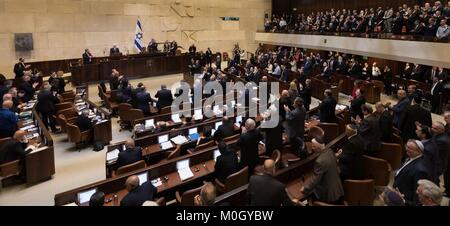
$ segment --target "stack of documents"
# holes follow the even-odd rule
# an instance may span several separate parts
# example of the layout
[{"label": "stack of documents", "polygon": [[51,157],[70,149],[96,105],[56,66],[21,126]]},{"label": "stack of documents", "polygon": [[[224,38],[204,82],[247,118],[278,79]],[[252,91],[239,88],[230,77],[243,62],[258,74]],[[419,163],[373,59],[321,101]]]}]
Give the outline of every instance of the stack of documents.
[{"label": "stack of documents", "polygon": [[118,156],[120,152],[118,149],[114,149],[113,151],[107,152],[106,161],[109,164],[115,162],[118,158]]},{"label": "stack of documents", "polygon": [[179,135],[171,139],[172,142],[178,145],[184,144],[184,143],[188,142],[187,138],[184,136]]}]

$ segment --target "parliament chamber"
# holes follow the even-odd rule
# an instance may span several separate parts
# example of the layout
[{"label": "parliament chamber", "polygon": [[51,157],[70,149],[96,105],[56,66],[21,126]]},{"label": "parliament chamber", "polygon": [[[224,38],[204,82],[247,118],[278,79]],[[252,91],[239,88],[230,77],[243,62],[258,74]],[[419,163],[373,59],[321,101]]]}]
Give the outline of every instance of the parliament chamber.
[{"label": "parliament chamber", "polygon": [[0,206],[230,206],[234,207],[327,206],[448,206],[450,190],[450,2],[433,1],[281,0],[132,1],[64,0],[57,4],[50,0],[36,2],[0,0],[0,18],[7,22],[0,24],[0,104]]}]

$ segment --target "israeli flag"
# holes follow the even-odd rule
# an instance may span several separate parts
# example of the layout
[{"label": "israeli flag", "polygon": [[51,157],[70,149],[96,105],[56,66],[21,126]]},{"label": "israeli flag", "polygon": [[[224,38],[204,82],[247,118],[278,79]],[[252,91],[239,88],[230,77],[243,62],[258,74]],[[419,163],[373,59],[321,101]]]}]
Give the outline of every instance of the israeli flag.
[{"label": "israeli flag", "polygon": [[140,53],[142,51],[143,43],[142,45],[143,33],[141,23],[139,18],[138,18],[136,26],[136,33],[134,43],[134,45],[138,53]]}]

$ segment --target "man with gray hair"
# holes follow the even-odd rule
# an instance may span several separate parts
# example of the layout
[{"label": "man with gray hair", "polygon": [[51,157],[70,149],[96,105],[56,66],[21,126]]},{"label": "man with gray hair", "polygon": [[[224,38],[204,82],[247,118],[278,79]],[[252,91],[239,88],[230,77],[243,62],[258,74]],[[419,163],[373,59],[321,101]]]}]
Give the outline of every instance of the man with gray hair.
[{"label": "man with gray hair", "polygon": [[440,206],[442,199],[443,195],[440,189],[437,185],[430,181],[425,179],[422,179],[417,182],[418,186],[416,192],[418,196],[419,201],[422,206]]},{"label": "man with gray hair", "polygon": [[246,119],[245,126],[242,130],[242,134],[237,142],[237,146],[240,147],[241,165],[243,167],[249,166],[249,175],[252,174],[255,167],[259,162],[259,143],[263,138],[259,130],[260,129],[255,129],[257,123],[252,119]]},{"label": "man with gray hair", "polygon": [[58,131],[55,125],[55,117],[56,111],[55,104],[59,102],[59,100],[56,95],[55,95],[50,91],[51,85],[47,82],[43,83],[43,88],[39,93],[37,98],[38,102],[36,108],[37,111],[41,113],[42,119],[45,126],[48,130],[49,125],[51,128],[52,132],[56,133]]},{"label": "man with gray hair", "polygon": [[200,194],[194,197],[194,204],[197,206],[213,206],[216,198],[216,190],[214,185],[210,182],[206,182],[201,189]]},{"label": "man with gray hair", "polygon": [[0,110],[0,126],[1,124],[0,131],[0,138],[12,137],[14,134],[16,130],[18,119],[15,113],[10,110],[13,106],[13,102],[10,100],[6,100],[2,102],[2,107]]},{"label": "man with gray hair", "polygon": [[395,177],[393,187],[398,189],[404,196],[407,205],[415,206],[419,204],[418,197],[416,193],[417,187],[417,181],[421,179],[429,179],[431,174],[427,168],[423,158],[424,146],[420,141],[410,139],[405,146],[406,150],[406,153],[408,157],[405,162],[399,170],[395,173]]}]

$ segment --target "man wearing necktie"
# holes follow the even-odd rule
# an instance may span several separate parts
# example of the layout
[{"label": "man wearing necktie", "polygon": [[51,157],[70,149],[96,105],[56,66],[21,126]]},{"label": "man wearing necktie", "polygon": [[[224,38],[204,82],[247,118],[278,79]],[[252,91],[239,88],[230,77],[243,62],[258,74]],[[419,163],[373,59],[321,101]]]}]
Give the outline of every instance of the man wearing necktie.
[{"label": "man wearing necktie", "polygon": [[435,113],[439,113],[439,109],[440,101],[441,96],[444,90],[444,86],[442,82],[440,81],[438,77],[434,76],[436,77],[433,77],[433,84],[431,90],[432,99],[431,104],[432,105],[431,112]]},{"label": "man wearing necktie", "polygon": [[423,157],[424,146],[420,141],[410,139],[405,146],[406,150],[406,153],[408,157],[405,162],[399,170],[395,173],[395,177],[393,187],[398,189],[404,195],[407,205],[411,205],[414,206],[419,204],[418,197],[416,193],[417,187],[417,181],[421,179],[430,179],[430,174],[429,170],[426,166]]}]

